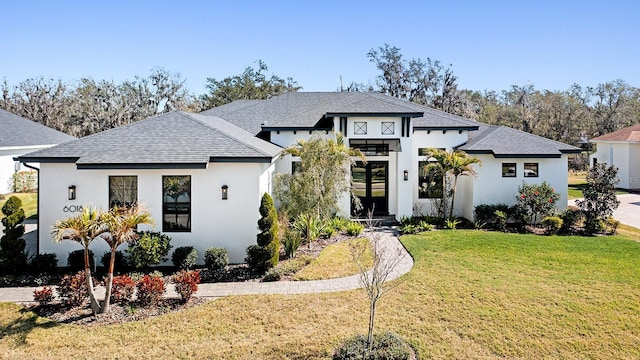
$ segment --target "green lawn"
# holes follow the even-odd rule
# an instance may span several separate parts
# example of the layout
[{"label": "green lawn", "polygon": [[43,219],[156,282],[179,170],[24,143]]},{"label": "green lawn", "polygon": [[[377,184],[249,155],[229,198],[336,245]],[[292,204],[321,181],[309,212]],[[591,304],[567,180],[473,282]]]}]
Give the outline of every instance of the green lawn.
[{"label": "green lawn", "polygon": [[356,264],[354,263],[350,248],[350,243],[358,243],[362,246],[368,246],[368,250],[361,260],[362,265],[366,268],[370,268],[373,262],[370,242],[365,238],[358,238],[330,245],[321,252],[317,259],[301,270],[292,278],[295,280],[312,280],[336,278],[358,274],[358,269]]},{"label": "green lawn", "polygon": [[[379,303],[377,330],[398,332],[415,346],[421,358],[453,359],[470,358],[588,358],[599,359],[640,358],[640,242],[622,236],[608,237],[569,237],[518,235],[467,230],[449,230],[402,237],[403,242],[416,261],[411,272],[400,279],[400,284]],[[323,294],[295,295],[233,296],[209,302],[205,305],[141,322],[92,328],[51,323],[37,317],[13,304],[0,304],[0,358],[192,358],[289,359],[329,358],[336,345],[356,333],[365,333],[367,324],[367,301],[363,290]]]},{"label": "green lawn", "polygon": [[[0,200],[0,210],[10,196],[15,196],[19,197],[22,201],[22,206],[25,213],[26,218],[37,218],[37,193],[17,193],[13,194],[4,194],[4,199]],[[0,211],[0,218],[5,217]]]},{"label": "green lawn", "polygon": [[[568,182],[568,199],[575,199],[583,197],[583,190],[586,185],[586,172],[582,172],[580,173],[569,173]],[[622,194],[627,194],[628,191],[621,189],[617,189],[615,193],[619,195]]]}]

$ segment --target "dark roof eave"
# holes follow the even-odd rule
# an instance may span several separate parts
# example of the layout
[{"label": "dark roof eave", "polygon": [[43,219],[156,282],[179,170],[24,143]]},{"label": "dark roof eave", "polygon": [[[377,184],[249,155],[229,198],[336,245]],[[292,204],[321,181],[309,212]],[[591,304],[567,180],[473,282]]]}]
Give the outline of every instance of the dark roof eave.
[{"label": "dark roof eave", "polygon": [[81,157],[44,157],[20,156],[14,158],[15,161],[26,162],[51,163],[75,163]]},{"label": "dark roof eave", "polygon": [[374,117],[413,117],[411,118],[422,117],[424,114],[424,112],[414,112],[398,113],[394,112],[384,113],[352,112],[328,112],[324,115],[327,117],[355,117],[359,116]]},{"label": "dark roof eave", "polygon": [[563,154],[579,154],[583,152],[583,150],[581,149],[564,149],[559,151]]},{"label": "dark roof eave", "polygon": [[413,129],[416,130],[438,131],[448,131],[450,130],[454,131],[459,130],[457,131],[464,130],[471,131],[478,130],[480,126],[452,126],[448,127],[444,126],[414,126]]},{"label": "dark roof eave", "polygon": [[334,129],[330,128],[308,127],[294,127],[288,126],[286,127],[263,127],[262,130],[265,131],[331,131]]},{"label": "dark roof eave", "polygon": [[561,158],[562,154],[505,154],[499,153],[501,154],[496,154],[491,150],[470,150],[460,149],[468,154],[485,154],[492,155],[496,158],[530,158],[528,159],[535,158]]},{"label": "dark roof eave", "polygon": [[211,157],[209,161],[212,163],[269,163],[273,162],[273,160],[277,155],[273,157]]}]

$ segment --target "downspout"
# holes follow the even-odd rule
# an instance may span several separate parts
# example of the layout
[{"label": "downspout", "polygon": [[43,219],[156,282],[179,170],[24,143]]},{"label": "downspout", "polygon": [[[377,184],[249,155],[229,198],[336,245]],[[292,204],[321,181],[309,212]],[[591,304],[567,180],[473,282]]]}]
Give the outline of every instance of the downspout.
[{"label": "downspout", "polygon": [[[21,161],[21,162],[24,166],[37,172],[38,187],[37,194],[37,212],[38,216],[36,220],[37,220],[36,239],[36,255],[41,253],[40,252],[40,236],[39,238],[40,230],[40,198],[41,200],[40,191],[40,175],[39,168],[30,165],[25,162]],[[18,161],[18,159],[14,157],[14,161]]]}]

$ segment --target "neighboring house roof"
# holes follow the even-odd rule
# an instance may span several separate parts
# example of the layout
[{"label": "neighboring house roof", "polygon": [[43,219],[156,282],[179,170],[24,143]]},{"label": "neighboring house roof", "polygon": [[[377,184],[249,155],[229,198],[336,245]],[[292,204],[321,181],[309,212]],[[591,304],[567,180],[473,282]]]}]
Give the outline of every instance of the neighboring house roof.
[{"label": "neighboring house roof", "polygon": [[632,126],[621,129],[614,132],[597,137],[590,140],[592,142],[640,142],[640,123]]},{"label": "neighboring house roof", "polygon": [[236,126],[216,117],[187,113],[180,110],[151,117],[125,126],[108,130],[47,149],[34,152],[20,157],[21,162],[73,162],[80,169],[121,168],[205,168],[209,162],[269,162],[281,152],[281,148],[258,138]]},{"label": "neighboring house roof", "polygon": [[519,157],[559,157],[563,154],[572,153],[579,153],[581,149],[576,147],[542,137],[504,126],[489,125],[479,123],[479,131],[469,132],[469,141],[457,148],[471,154],[493,154],[496,158]]},{"label": "neighboring house roof", "polygon": [[30,120],[0,109],[0,147],[27,147],[41,145],[53,145],[63,143],[75,139],[74,137]]}]

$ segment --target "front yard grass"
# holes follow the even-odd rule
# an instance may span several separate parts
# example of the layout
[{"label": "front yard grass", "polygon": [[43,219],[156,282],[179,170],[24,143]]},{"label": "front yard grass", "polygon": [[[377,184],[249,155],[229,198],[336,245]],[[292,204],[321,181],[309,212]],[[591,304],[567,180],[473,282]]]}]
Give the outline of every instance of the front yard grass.
[{"label": "front yard grass", "polygon": [[[0,210],[5,202],[12,196],[16,196],[21,199],[22,203],[22,207],[25,212],[25,216],[27,219],[32,218],[37,218],[37,193],[12,193],[8,194],[4,194],[4,199],[0,200]],[[4,218],[4,214],[0,213],[0,218]]]},{"label": "front yard grass", "polygon": [[370,242],[365,238],[358,238],[333,244],[325,248],[314,261],[294,275],[293,280],[315,280],[337,278],[358,274],[358,269],[352,258],[350,247],[352,243],[362,243],[368,245],[369,250],[361,260],[363,265],[367,268],[371,267],[373,262]]},{"label": "front yard grass", "polygon": [[[624,236],[596,237],[520,235],[468,230],[445,230],[401,237],[415,261],[414,269],[399,280],[398,286],[380,301],[376,321],[376,331],[394,331],[412,343],[423,358],[640,358],[640,243]],[[180,312],[128,324],[88,328],[48,322],[13,304],[0,304],[0,358],[132,358],[329,359],[333,350],[340,342],[356,333],[366,333],[368,304],[364,290],[322,294],[231,296]]]},{"label": "front yard grass", "polygon": [[[568,176],[568,199],[577,199],[583,197],[583,191],[587,184],[586,179],[586,172],[570,172]],[[616,192],[617,195],[628,194],[629,192],[623,189],[617,189]]]}]

